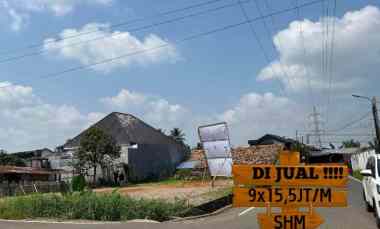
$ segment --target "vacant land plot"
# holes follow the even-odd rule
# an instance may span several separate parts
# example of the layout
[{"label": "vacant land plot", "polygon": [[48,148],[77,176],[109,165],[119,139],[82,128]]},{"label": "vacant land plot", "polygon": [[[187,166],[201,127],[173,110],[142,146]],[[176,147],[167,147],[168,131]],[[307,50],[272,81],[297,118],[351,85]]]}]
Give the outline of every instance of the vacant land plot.
[{"label": "vacant land plot", "polygon": [[[231,193],[233,184],[232,180],[219,180],[215,181],[214,187],[211,187],[211,181],[176,181],[171,180],[155,183],[151,183],[141,184],[130,187],[126,187],[117,189],[117,191],[123,195],[129,196],[133,198],[156,199],[164,199],[169,201],[173,201],[176,199],[184,199],[188,201],[188,204],[195,206],[226,195]],[[105,188],[101,189],[97,189],[96,192],[111,192],[115,190],[114,188]]]}]

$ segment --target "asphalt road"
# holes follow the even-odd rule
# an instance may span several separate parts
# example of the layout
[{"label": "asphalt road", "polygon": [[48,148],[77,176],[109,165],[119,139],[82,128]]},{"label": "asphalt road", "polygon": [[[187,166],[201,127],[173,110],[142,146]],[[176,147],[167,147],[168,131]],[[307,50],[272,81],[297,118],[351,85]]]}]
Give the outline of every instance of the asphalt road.
[{"label": "asphalt road", "polygon": [[[127,223],[105,224],[65,224],[13,222],[8,222],[0,221],[0,229],[109,229],[161,229],[165,228],[170,229],[190,229],[194,228],[213,229],[230,229],[234,228],[241,229],[252,229],[259,228],[256,219],[256,213],[265,211],[263,208],[253,208],[248,210],[244,208],[237,208],[227,210],[220,214],[210,217],[174,223],[175,222],[159,223]],[[349,206],[346,208],[319,208],[315,210],[325,218],[325,223],[319,228],[324,229],[372,229],[376,228],[376,223],[373,214],[366,211],[362,197],[361,184],[356,181],[350,180],[348,187],[349,193]]]}]

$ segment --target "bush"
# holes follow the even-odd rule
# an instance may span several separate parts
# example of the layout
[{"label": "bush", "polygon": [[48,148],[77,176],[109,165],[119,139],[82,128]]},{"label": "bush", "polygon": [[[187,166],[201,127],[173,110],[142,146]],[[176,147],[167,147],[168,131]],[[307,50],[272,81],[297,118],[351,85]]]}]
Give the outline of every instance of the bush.
[{"label": "bush", "polygon": [[107,194],[97,194],[93,192],[76,192],[68,195],[52,194],[37,194],[26,196],[4,198],[0,203],[0,218],[7,219],[45,218],[68,219],[96,220],[107,221],[115,221],[137,219],[150,219],[160,221],[168,220],[170,216],[176,216],[188,208],[185,201],[176,200],[173,204],[162,200],[151,200],[143,199],[137,200],[123,196],[115,192]]},{"label": "bush", "polygon": [[78,176],[74,176],[72,180],[72,190],[75,192],[80,192],[84,190],[86,186],[86,181],[84,177],[85,176],[80,175]]},{"label": "bush", "polygon": [[353,177],[358,178],[356,179],[362,180],[363,178],[363,177],[360,172],[362,170],[357,170],[353,171]]}]

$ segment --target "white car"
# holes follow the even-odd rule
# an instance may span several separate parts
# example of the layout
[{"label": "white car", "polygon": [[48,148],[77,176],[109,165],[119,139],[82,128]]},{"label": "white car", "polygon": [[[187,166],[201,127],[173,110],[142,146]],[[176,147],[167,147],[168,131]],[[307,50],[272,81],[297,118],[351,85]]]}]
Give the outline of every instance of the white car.
[{"label": "white car", "polygon": [[375,155],[370,157],[369,157],[366,165],[366,169],[365,169],[360,172],[363,177],[362,181],[363,193],[363,197],[366,204],[367,210],[374,213],[377,223],[379,229],[380,227],[380,155]]}]

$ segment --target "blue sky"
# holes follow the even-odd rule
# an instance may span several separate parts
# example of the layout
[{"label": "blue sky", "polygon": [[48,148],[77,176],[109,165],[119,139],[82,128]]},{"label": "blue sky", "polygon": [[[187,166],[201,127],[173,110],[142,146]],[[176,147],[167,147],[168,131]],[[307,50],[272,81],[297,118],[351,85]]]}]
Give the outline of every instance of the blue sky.
[{"label": "blue sky", "polygon": [[[184,129],[191,145],[197,141],[196,126],[215,121],[227,121],[230,126],[233,145],[246,144],[248,139],[258,137],[266,133],[293,136],[296,130],[310,130],[308,118],[313,103],[306,82],[309,74],[316,104],[326,124],[325,129],[334,129],[367,111],[367,104],[352,100],[349,95],[354,92],[377,96],[374,82],[378,82],[376,66],[380,59],[376,39],[380,37],[379,14],[377,1],[337,1],[335,53],[333,67],[334,75],[330,105],[327,107],[328,77],[318,74],[322,48],[318,30],[322,12],[322,4],[318,3],[301,9],[300,14],[303,24],[305,47],[309,55],[305,57],[301,48],[298,26],[296,11],[274,16],[275,27],[269,17],[265,21],[272,35],[267,34],[262,20],[252,23],[273,66],[268,63],[247,24],[184,43],[176,44],[181,38],[246,20],[235,0],[224,0],[194,9],[167,16],[158,17],[130,25],[113,28],[109,25],[154,15],[168,10],[181,8],[207,1],[203,0],[159,1],[146,0],[132,1],[110,0],[53,0],[3,0],[0,5],[0,60],[39,50],[25,48],[33,44],[41,44],[45,54],[0,64],[0,84],[7,86],[0,89],[0,105],[5,108],[0,113],[0,147],[10,151],[25,150],[46,146],[53,147],[76,135],[81,130],[110,112],[115,111],[132,113],[158,128],[169,129],[178,126]],[[169,48],[124,59],[116,63],[101,65],[94,68],[72,72],[48,79],[40,79],[45,75],[132,52],[139,49],[151,48],[164,43],[169,44]],[[132,32],[135,28],[205,10],[222,6],[227,4],[236,4],[222,10],[137,32]],[[73,42],[84,41],[98,35],[122,34],[118,36],[67,48],[61,48],[57,39],[69,35],[77,34],[88,30],[99,31],[86,36],[65,40],[63,45]],[[268,1],[270,7],[275,11],[294,6],[297,1]],[[254,0],[243,3],[250,18],[259,16]],[[264,15],[269,13],[265,0],[256,0]],[[331,14],[334,0],[325,2]],[[363,129],[354,131],[370,133],[370,128]],[[331,26],[326,40],[332,39]],[[57,42],[43,44],[50,39]],[[274,76],[268,69],[276,69]],[[288,74],[281,74],[283,67]],[[357,62],[361,67],[353,67]],[[298,1],[302,4],[310,1]],[[273,41],[277,50],[273,50]]]}]

